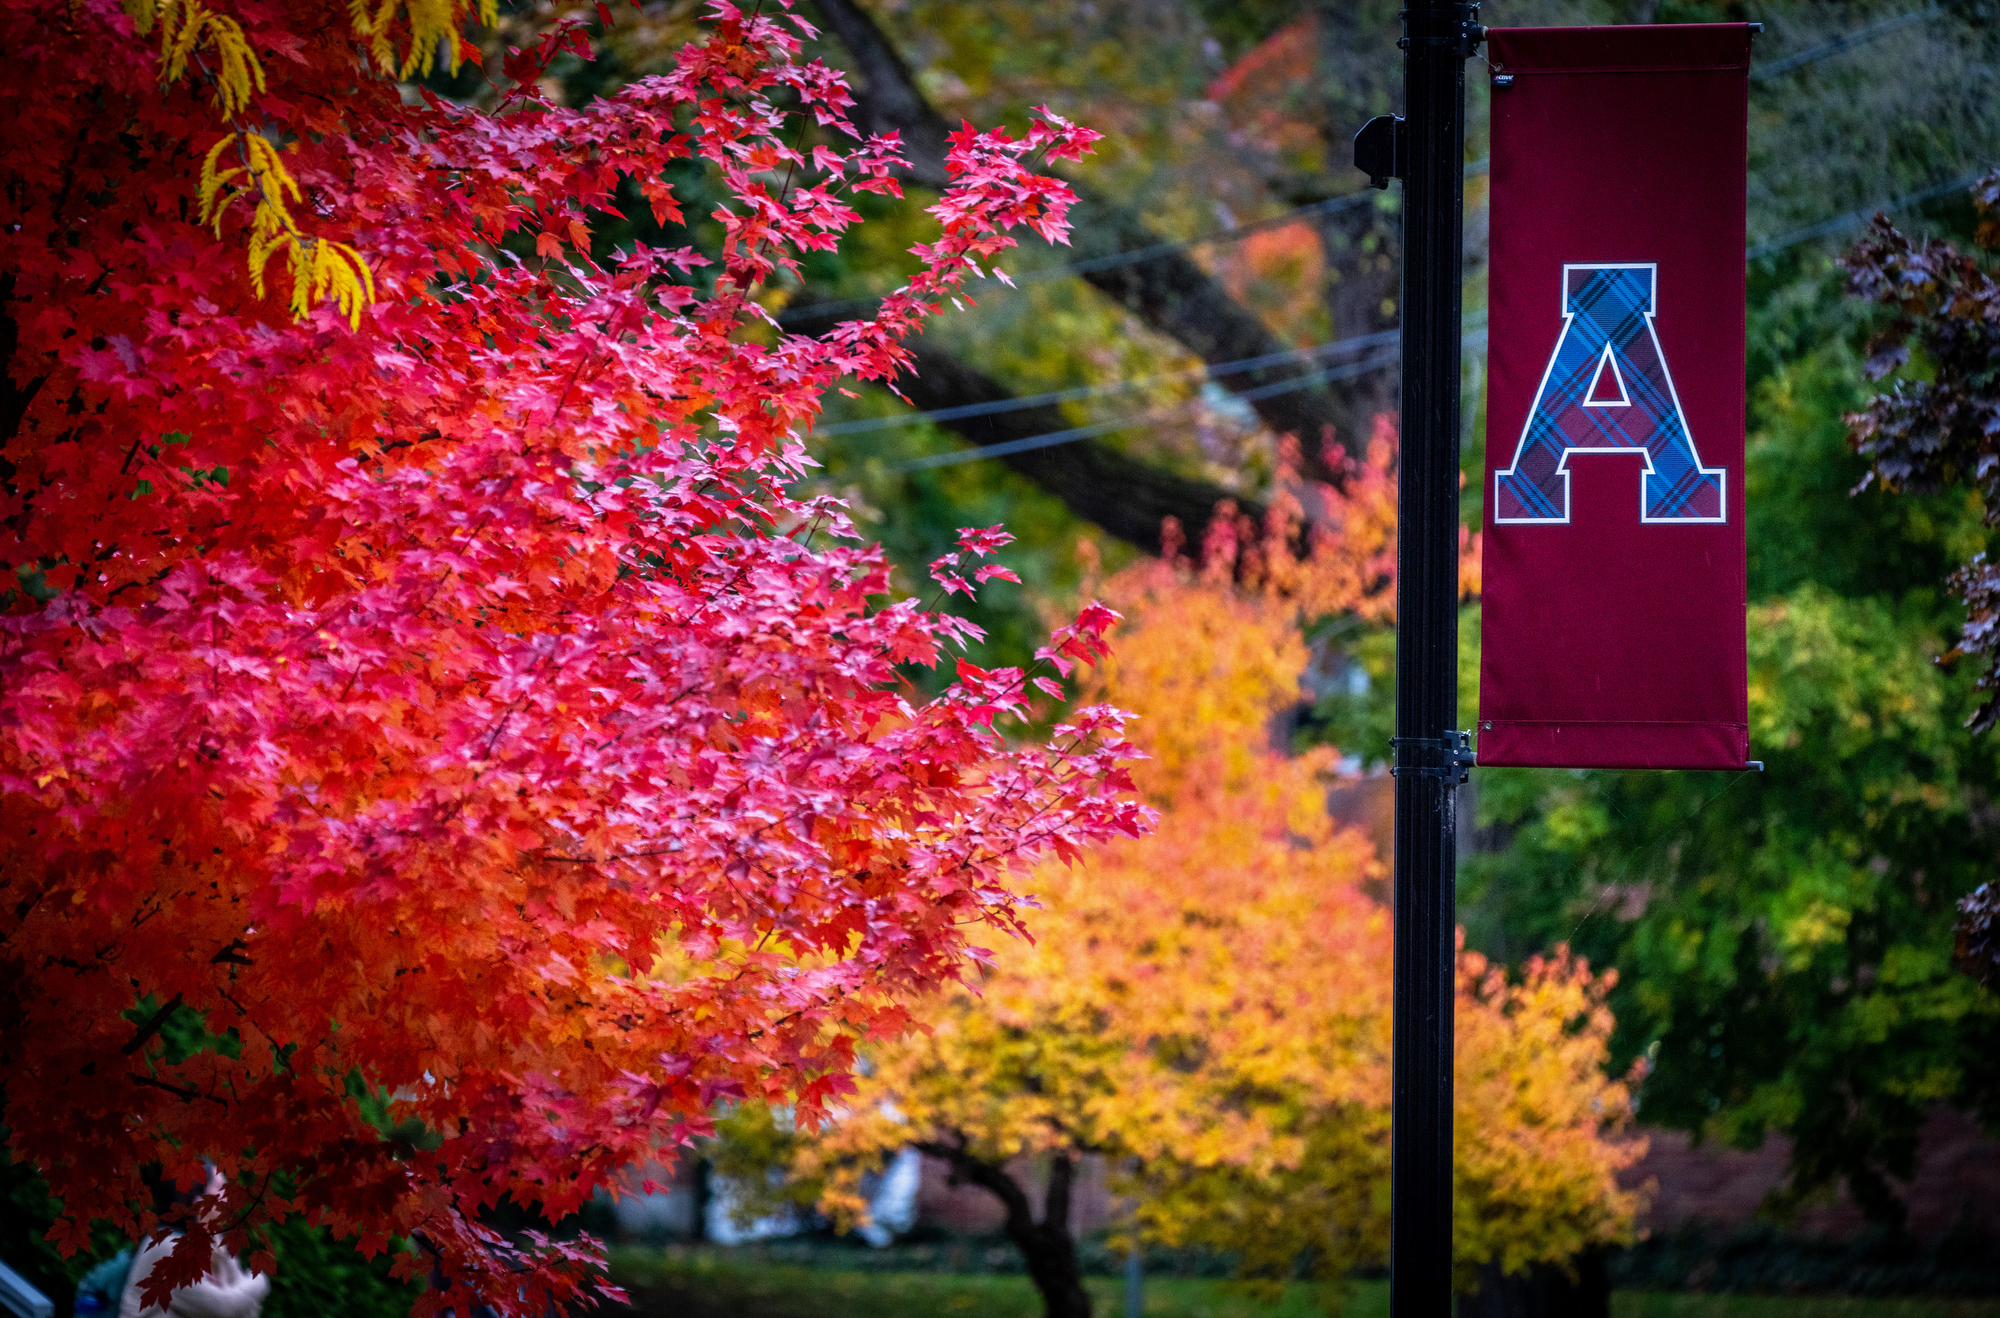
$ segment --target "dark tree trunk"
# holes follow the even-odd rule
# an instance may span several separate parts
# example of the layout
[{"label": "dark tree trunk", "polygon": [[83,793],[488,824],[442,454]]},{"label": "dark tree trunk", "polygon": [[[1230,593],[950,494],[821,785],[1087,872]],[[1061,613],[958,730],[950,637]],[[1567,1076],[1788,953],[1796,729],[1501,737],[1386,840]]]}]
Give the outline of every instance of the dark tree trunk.
[{"label": "dark tree trunk", "polygon": [[1069,1223],[1075,1161],[1063,1155],[1052,1159],[1041,1222],[1035,1220],[1032,1204],[1024,1188],[1001,1166],[970,1155],[963,1145],[934,1141],[916,1144],[919,1151],[948,1162],[955,1178],[980,1186],[999,1198],[1006,1211],[1005,1232],[1021,1253],[1030,1276],[1044,1302],[1046,1318],[1091,1318],[1091,1300],[1085,1288]]},{"label": "dark tree trunk", "polygon": [[[1147,552],[1161,553],[1163,519],[1176,518],[1189,551],[1198,552],[1208,523],[1225,500],[1234,504],[1237,513],[1262,523],[1264,506],[1212,483],[1182,475],[1131,456],[1098,440],[1086,438],[1049,446],[1002,453],[996,457],[1062,501],[1078,517]],[[913,369],[896,383],[916,408],[926,411],[1008,402],[1016,397],[1001,383],[942,348],[919,339],[909,344]],[[1068,429],[1071,423],[1056,404],[1042,404],[947,419],[938,423],[976,446],[991,448]],[[792,304],[795,311],[810,314],[818,303],[804,297]]]},{"label": "dark tree trunk", "polygon": [[[15,276],[11,272],[0,276],[0,450],[15,437],[27,410],[43,384],[45,376],[32,376],[24,383],[16,383],[13,372],[14,358],[18,350],[18,326],[7,306],[13,299]],[[4,476],[11,476],[11,465]]]},{"label": "dark tree trunk", "polygon": [[1460,1297],[1457,1308],[1458,1318],[1610,1318],[1610,1288],[1604,1251],[1593,1248],[1570,1260],[1577,1271],[1574,1279],[1560,1267],[1539,1264],[1523,1274],[1503,1275],[1496,1263],[1482,1269],[1478,1292]]},{"label": "dark tree trunk", "polygon": [[[1103,442],[1085,440],[1005,454],[1000,459],[1064,502],[1079,517],[1148,552],[1160,553],[1162,520],[1170,515],[1181,523],[1190,550],[1199,550],[1205,529],[1220,502],[1233,499],[1239,511],[1261,521],[1264,509],[1216,485],[1183,476],[1134,458]],[[898,382],[913,404],[927,410],[998,401],[1012,396],[999,382],[937,347],[919,341],[912,344],[915,372]],[[1070,424],[1058,407],[1049,405],[1004,411],[940,423],[972,443],[987,447],[1066,429]]]},{"label": "dark tree trunk", "polygon": [[[1183,252],[1170,252],[1138,262],[1084,272],[1081,277],[1210,364],[1284,354],[1290,347]],[[901,132],[911,180],[936,189],[945,186],[944,159],[949,127],[917,87],[909,69],[871,17],[853,0],[816,0],[825,25],[849,52],[863,85],[856,90],[855,126],[865,133]],[[1364,449],[1368,414],[1349,397],[1320,382],[1270,394],[1262,390],[1321,369],[1318,362],[1294,358],[1252,371],[1238,371],[1216,379],[1219,386],[1245,396],[1262,421],[1273,430],[1297,436],[1308,476],[1341,484],[1344,475],[1321,458],[1328,439],[1357,454]],[[1084,183],[1071,180],[1078,202],[1071,212],[1073,249],[1079,260],[1131,252],[1163,242],[1135,213]]]},{"label": "dark tree trunk", "polygon": [[[1400,282],[1401,242],[1396,219],[1371,206],[1320,213],[1317,223],[1326,265],[1326,302],[1334,340],[1377,334],[1397,329],[1400,323]],[[1381,370],[1346,381],[1344,403],[1351,417],[1346,433],[1351,451],[1360,451],[1376,414],[1396,415],[1400,404],[1400,374],[1394,370]]]},{"label": "dark tree trunk", "polygon": [[713,1166],[707,1158],[697,1158],[695,1165],[692,1190],[693,1206],[691,1237],[695,1243],[706,1243],[708,1239],[707,1221],[713,1192]]},{"label": "dark tree trunk", "polygon": [[[1318,51],[1317,115],[1330,167],[1304,181],[1306,189],[1290,189],[1295,205],[1322,199],[1330,176],[1347,172],[1337,167],[1352,159],[1352,137],[1369,118],[1403,102],[1404,62],[1396,46],[1395,5],[1372,0],[1311,0]],[[1325,299],[1333,338],[1368,335],[1400,326],[1402,217],[1399,213],[1369,205],[1321,212],[1316,220],[1325,256]],[[1396,414],[1400,407],[1400,378],[1395,370],[1356,378],[1345,386],[1352,408],[1366,421],[1378,413]]]}]

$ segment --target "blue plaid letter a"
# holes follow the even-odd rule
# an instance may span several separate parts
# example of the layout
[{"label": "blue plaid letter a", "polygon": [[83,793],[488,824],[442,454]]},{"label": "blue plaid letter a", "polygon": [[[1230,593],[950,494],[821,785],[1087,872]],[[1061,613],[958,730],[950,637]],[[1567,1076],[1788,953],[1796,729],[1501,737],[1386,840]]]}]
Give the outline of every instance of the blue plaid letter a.
[{"label": "blue plaid letter a", "polygon": [[1726,521],[1726,470],[1701,466],[1654,328],[1656,265],[1644,263],[1564,265],[1563,270],[1563,328],[1529,412],[1510,467],[1496,474],[1494,521],[1501,523],[1566,523],[1569,519],[1569,460],[1573,453],[1641,451],[1646,458],[1638,501],[1641,522],[1693,523]]}]

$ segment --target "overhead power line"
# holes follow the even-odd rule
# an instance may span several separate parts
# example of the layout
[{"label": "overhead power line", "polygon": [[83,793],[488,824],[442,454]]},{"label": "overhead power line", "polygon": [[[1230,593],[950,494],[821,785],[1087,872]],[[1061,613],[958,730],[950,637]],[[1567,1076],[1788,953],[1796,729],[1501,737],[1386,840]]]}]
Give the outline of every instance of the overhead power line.
[{"label": "overhead power line", "polygon": [[1864,224],[1877,213],[1895,213],[1969,187],[1983,177],[1986,171],[1975,171],[1960,177],[1908,195],[1872,205],[1808,226],[1788,232],[1750,247],[1746,255],[1753,260],[1796,245]]},{"label": "overhead power line", "polygon": [[[1239,241],[1260,232],[1283,227],[1303,220],[1373,204],[1373,190],[1364,190],[1313,203],[1270,217],[1218,230],[1190,239],[1170,241],[1011,275],[1016,284],[1037,283],[1153,261],[1197,246]],[[1829,58],[1942,14],[1942,6],[1934,6],[1882,20],[1752,70],[1749,76],[1752,82],[1767,81],[1813,63]],[[866,297],[813,305],[779,315],[782,324],[799,324],[871,311],[880,304],[881,297]],[[1470,178],[1487,171],[1491,160],[1484,158],[1466,164],[1465,175]]]},{"label": "overhead power line", "polygon": [[[931,455],[886,467],[888,472],[901,473],[957,464],[1063,444],[1118,431],[1154,424],[1150,418],[1134,417],[1077,427],[974,449]],[[1394,366],[1400,361],[1400,351],[1391,351],[1354,362],[1326,368],[1240,392],[1232,391],[1231,398],[1245,403],[1318,385],[1357,377]],[[1466,347],[1475,348],[1485,342],[1486,313],[1480,311],[1466,318]],[[1328,347],[1360,344],[1365,341],[1394,342],[1399,331],[1389,331],[1382,334],[1357,337]],[[929,418],[929,414],[914,414],[910,420]]]},{"label": "overhead power line", "polygon": [[[1320,201],[1273,216],[1237,225],[1185,240],[1166,241],[1124,251],[1009,275],[1016,285],[1048,281],[1153,261],[1197,246],[1239,241],[1254,234],[1291,225],[1303,219],[1373,205],[1375,190],[1364,190]],[[867,297],[813,305],[779,315],[780,324],[804,323],[875,309],[883,298]],[[1483,158],[1466,164],[1465,177],[1474,177],[1486,171],[1490,160]]]},{"label": "overhead power line", "polygon": [[1750,80],[1760,82],[1775,78],[1809,64],[1835,56],[1901,29],[1920,23],[1942,13],[1941,6],[1933,5],[1927,8],[1893,17],[1838,36],[1826,42],[1752,70]]},{"label": "overhead power line", "polygon": [[[1049,267],[1008,274],[1016,285],[1043,282],[1152,261],[1199,245],[1238,241],[1256,233],[1287,226],[1309,216],[1330,214],[1374,203],[1372,189],[1332,198],[1274,216],[1217,231],[1191,239],[1162,242],[1138,248]],[[802,323],[873,311],[882,302],[882,297],[867,297],[814,305],[778,316],[781,324]]]},{"label": "overhead power line", "polygon": [[[975,461],[1057,445],[1154,424],[1150,418],[1132,417],[1038,435],[991,446],[937,454],[889,466],[884,470],[897,474]],[[1970,186],[1984,174],[1978,171],[1932,187],[1784,234],[1746,249],[1746,259],[1754,259],[1859,225],[1877,213],[1895,213]],[[1231,395],[1244,401],[1358,376],[1399,364],[1400,352],[1390,352]],[[963,416],[1007,409],[997,404],[970,405],[981,410],[949,409],[879,420],[874,426],[890,422],[954,419],[945,413]],[[1334,356],[1337,350],[1393,338],[1398,331],[1387,331],[1301,350],[1308,353]],[[1467,317],[1467,328],[1480,327],[1464,339],[1465,349],[1474,350],[1485,343],[1485,312]],[[1159,376],[1147,380],[1085,387],[1099,393],[1175,377]],[[1081,390],[1063,391],[1070,396],[1086,396]],[[831,427],[818,434],[836,433]],[[1061,401],[1052,396],[1043,396],[1048,401]]]},{"label": "overhead power line", "polygon": [[[1144,418],[1125,418],[1001,443],[973,450],[937,454],[889,466],[888,471],[898,473],[915,471],[1054,446],[1121,430],[1136,428],[1152,423]],[[1356,377],[1397,364],[1400,353],[1388,353],[1361,361],[1325,369],[1232,395],[1236,399],[1247,401],[1293,391],[1318,384]]]},{"label": "overhead power line", "polygon": [[[940,422],[1051,405],[1193,378],[1209,378],[1238,374],[1283,363],[1316,360],[1396,343],[1400,330],[1389,330],[1299,349],[1126,380],[1113,381],[1056,391],[899,415],[837,423],[815,429],[815,435],[827,437],[893,428],[920,422]],[[1260,395],[1252,391],[1237,396],[1248,398]]]}]

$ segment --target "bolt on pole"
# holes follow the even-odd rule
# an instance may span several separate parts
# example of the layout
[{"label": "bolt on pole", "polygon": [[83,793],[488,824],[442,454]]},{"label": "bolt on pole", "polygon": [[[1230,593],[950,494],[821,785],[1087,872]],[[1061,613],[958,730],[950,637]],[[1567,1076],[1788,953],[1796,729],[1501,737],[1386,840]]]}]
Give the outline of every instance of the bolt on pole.
[{"label": "bolt on pole", "polygon": [[1410,2],[1405,11],[1406,121],[1395,134],[1403,207],[1401,447],[1399,461],[1394,866],[1394,932],[1391,1259],[1391,1310],[1395,1318],[1447,1318],[1451,1312],[1456,790],[1470,758],[1456,724],[1465,62],[1480,41],[1477,4]]}]

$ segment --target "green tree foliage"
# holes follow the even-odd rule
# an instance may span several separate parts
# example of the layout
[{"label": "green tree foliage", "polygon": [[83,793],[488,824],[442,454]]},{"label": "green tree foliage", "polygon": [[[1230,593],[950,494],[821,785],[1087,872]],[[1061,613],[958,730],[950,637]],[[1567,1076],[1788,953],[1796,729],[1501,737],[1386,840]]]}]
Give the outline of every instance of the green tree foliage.
[{"label": "green tree foliage", "polygon": [[2000,824],[1993,800],[1997,749],[1962,733],[1970,681],[1933,663],[1946,645],[1933,605],[1924,597],[1846,599],[1811,583],[1753,607],[1750,627],[1751,743],[1767,771],[1729,774],[1482,772],[1479,817],[1507,845],[1469,860],[1461,882],[1464,913],[1480,940],[1507,954],[1564,938],[1599,964],[1617,964],[1618,1055],[1649,1057],[1655,1070],[1641,1092],[1641,1118],[1751,1148],[1774,1130],[1794,1138],[1793,1197],[1842,1179],[1869,1213],[1891,1222],[1901,1217],[1891,1180],[1911,1175],[1918,1131],[1933,1104],[1992,1105],[2000,1087],[2000,1001],[1950,969],[1952,903],[1989,874]]},{"label": "green tree foliage", "polygon": [[1921,590],[1937,603],[1948,571],[1984,546],[1985,532],[1976,500],[1962,489],[1894,499],[1879,488],[1862,489],[1869,465],[1849,448],[1847,417],[1867,404],[1870,393],[1863,371],[1862,337],[1869,321],[1867,309],[1845,295],[1842,272],[1822,266],[1818,274],[1777,288],[1753,311],[1750,329],[1753,428],[1748,438],[1746,503],[1750,552],[1748,588],[1751,600],[1771,599],[1813,581],[1847,598]]},{"label": "green tree foliage", "polygon": [[337,1313],[352,1318],[401,1318],[410,1312],[418,1287],[390,1277],[393,1253],[364,1258],[350,1241],[336,1240],[329,1231],[295,1218],[272,1231],[273,1251],[279,1262],[260,1318],[320,1318]]}]

